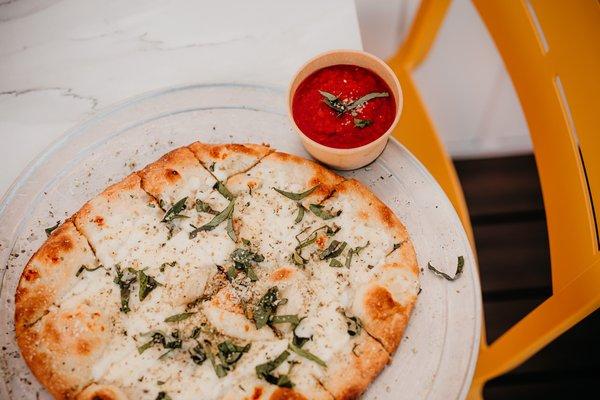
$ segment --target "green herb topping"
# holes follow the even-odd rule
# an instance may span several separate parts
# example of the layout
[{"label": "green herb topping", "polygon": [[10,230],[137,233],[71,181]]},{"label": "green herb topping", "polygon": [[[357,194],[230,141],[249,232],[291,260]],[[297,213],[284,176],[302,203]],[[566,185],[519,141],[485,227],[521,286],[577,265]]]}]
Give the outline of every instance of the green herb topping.
[{"label": "green herb topping", "polygon": [[297,346],[293,343],[290,343],[288,347],[291,350],[297,354],[301,356],[318,364],[323,367],[327,368],[327,364],[325,362],[315,355],[306,350],[302,349],[301,347]]},{"label": "green herb topping", "polygon": [[217,346],[218,352],[217,354],[218,360],[214,355],[210,348],[211,344],[209,341],[205,340],[205,344],[204,351],[214,368],[217,376],[221,378],[227,375],[228,371],[232,370],[243,354],[249,351],[251,345],[239,346],[234,344],[230,341],[224,341]]},{"label": "green herb topping", "polygon": [[337,257],[341,254],[347,245],[347,242],[340,242],[336,240],[332,240],[328,247],[322,251],[319,255],[319,259],[323,260]]},{"label": "green herb topping", "polygon": [[288,376],[284,375],[278,376],[273,375],[272,372],[278,367],[290,356],[290,352],[286,350],[274,359],[265,363],[257,365],[255,369],[258,378],[263,379],[272,384],[284,387],[289,387],[293,386],[292,382],[290,381]]},{"label": "green herb topping", "polygon": [[166,322],[179,322],[187,319],[196,313],[194,312],[183,312],[185,313],[176,314],[168,317],[163,321]]},{"label": "green herb topping", "polygon": [[269,323],[271,318],[275,313],[276,309],[283,301],[283,299],[278,299],[278,288],[275,286],[268,289],[267,291],[259,301],[253,308],[253,315],[255,323],[257,329],[261,328]]},{"label": "green herb topping", "polygon": [[75,276],[78,277],[82,274],[84,270],[90,272],[92,272],[100,268],[103,268],[103,265],[99,265],[95,267],[91,268],[89,268],[85,265],[81,265],[81,266],[76,273]]},{"label": "green herb topping", "polygon": [[215,210],[208,204],[199,199],[197,199],[195,205],[196,211],[200,213],[201,212],[208,213],[214,215],[220,214],[219,213],[219,212]]},{"label": "green herb topping", "polygon": [[371,244],[368,240],[367,243],[363,246],[359,246],[349,250],[347,255],[346,258],[345,264],[346,268],[350,268],[353,255],[359,255],[361,251],[368,247]]},{"label": "green herb topping", "polygon": [[298,210],[295,218],[294,223],[297,224],[302,221],[303,218],[306,210],[305,208],[301,203],[297,203]]},{"label": "green herb topping", "polygon": [[115,267],[116,271],[116,275],[114,279],[114,283],[118,285],[120,289],[120,293],[121,303],[120,311],[127,313],[130,311],[129,305],[129,301],[131,292],[131,285],[137,280],[137,275],[131,275],[132,270],[134,274],[136,270],[128,269],[129,276],[125,276],[126,272],[122,271],[120,266],[118,263]]},{"label": "green herb topping", "polygon": [[264,257],[262,255],[243,248],[239,248],[234,250],[230,256],[231,259],[234,263],[227,272],[227,275],[230,280],[234,279],[237,275],[238,271],[243,271],[250,280],[254,282],[254,281],[259,280],[253,268],[253,263],[258,263],[264,261]]},{"label": "green herb topping", "polygon": [[58,221],[57,221],[56,225],[44,229],[47,236],[48,237],[50,236],[52,232],[58,228],[60,224],[60,220]]},{"label": "green herb topping", "polygon": [[428,269],[437,275],[442,277],[450,281],[454,281],[459,278],[463,271],[464,267],[464,257],[459,255],[457,263],[457,268],[454,276],[453,277],[443,272],[438,270],[429,263],[428,264]]},{"label": "green herb topping", "polygon": [[234,201],[232,200],[225,209],[213,217],[213,219],[207,223],[199,227],[189,224],[194,228],[189,234],[189,238],[191,239],[195,238],[198,233],[202,231],[210,231],[214,229],[219,225],[226,220],[231,220],[234,209]]},{"label": "green herb topping", "polygon": [[182,215],[180,215],[181,212],[186,209],[186,205],[187,197],[184,197],[175,203],[165,214],[162,220],[162,222],[167,222],[171,221],[176,218],[187,218],[186,216]]},{"label": "green herb topping", "polygon": [[138,272],[139,290],[138,295],[141,302],[148,296],[148,294],[152,291],[161,284],[155,280],[152,276],[146,274],[143,270],[139,270]]},{"label": "green herb topping", "polygon": [[162,391],[160,392],[159,392],[155,400],[172,400],[172,399],[166,392]]},{"label": "green herb topping", "polygon": [[206,352],[205,352],[203,347],[198,341],[197,345],[189,350],[189,353],[193,362],[198,365],[202,365],[203,363],[207,358]]},{"label": "green herb topping", "polygon": [[362,329],[362,323],[360,319],[358,317],[354,316],[350,316],[346,313],[344,309],[340,308],[337,310],[345,317],[347,325],[347,331],[350,336],[355,336],[360,334]]},{"label": "green herb topping", "polygon": [[323,205],[311,204],[309,206],[310,211],[318,217],[324,220],[328,220],[336,217],[340,215],[342,211],[338,210],[337,212],[333,212],[326,210],[325,210]]},{"label": "green herb topping", "polygon": [[233,194],[228,190],[228,189],[221,181],[217,181],[213,186],[213,189],[215,189],[224,197],[231,202],[234,198]]},{"label": "green herb topping", "polygon": [[389,93],[385,92],[376,92],[370,93],[352,102],[346,102],[342,101],[339,97],[328,92],[319,90],[319,93],[323,96],[323,100],[326,105],[336,112],[338,117],[342,116],[344,113],[351,112],[355,116],[355,110],[367,102],[373,99],[378,98],[389,97]]},{"label": "green herb topping", "polygon": [[151,338],[149,341],[138,347],[138,353],[141,354],[148,349],[156,344],[160,344],[163,348],[169,350],[161,356],[161,358],[167,354],[171,351],[182,347],[182,341],[180,338],[179,331],[175,329],[170,335],[172,339],[167,341],[167,337],[164,332],[158,331],[152,331],[142,335],[143,336],[150,336]]},{"label": "green herb topping", "polygon": [[282,195],[290,199],[295,201],[299,201],[303,199],[308,196],[316,190],[320,185],[317,185],[303,192],[297,193],[284,191],[276,188],[272,188],[276,191]]},{"label": "green herb topping", "polygon": [[392,253],[396,250],[400,248],[406,242],[404,241],[401,242],[392,244],[394,245],[393,246],[392,250],[389,251],[386,256],[390,255]]},{"label": "green herb topping", "polygon": [[369,119],[365,119],[355,118],[353,119],[354,125],[355,127],[361,129],[366,127],[372,125],[373,121]]}]

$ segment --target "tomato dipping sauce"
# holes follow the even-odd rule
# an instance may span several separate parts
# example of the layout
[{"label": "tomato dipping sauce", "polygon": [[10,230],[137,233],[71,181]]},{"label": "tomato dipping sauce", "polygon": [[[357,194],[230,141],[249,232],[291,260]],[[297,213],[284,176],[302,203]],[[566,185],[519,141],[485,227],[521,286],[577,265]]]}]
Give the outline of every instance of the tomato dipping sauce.
[{"label": "tomato dipping sauce", "polygon": [[355,148],[368,144],[383,135],[391,127],[396,115],[396,101],[391,90],[384,80],[371,70],[358,66],[341,64],[329,66],[314,72],[301,82],[293,96],[292,105],[293,118],[299,129],[309,138],[325,146],[343,149]]}]

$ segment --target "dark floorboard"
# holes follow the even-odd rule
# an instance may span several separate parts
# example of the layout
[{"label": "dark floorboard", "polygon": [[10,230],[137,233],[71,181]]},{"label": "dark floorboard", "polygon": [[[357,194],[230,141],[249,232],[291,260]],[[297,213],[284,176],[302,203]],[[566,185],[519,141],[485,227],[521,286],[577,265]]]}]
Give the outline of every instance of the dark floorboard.
[{"label": "dark floorboard", "polygon": [[[479,262],[483,296],[486,328],[489,342],[494,340],[545,300],[552,292],[550,261],[543,203],[535,162],[532,155],[510,157],[454,161],[464,191],[472,222]],[[596,312],[557,339],[516,369],[487,383],[483,394],[486,400],[513,399],[566,399],[592,392],[600,393],[597,386],[600,381],[600,310]]]}]

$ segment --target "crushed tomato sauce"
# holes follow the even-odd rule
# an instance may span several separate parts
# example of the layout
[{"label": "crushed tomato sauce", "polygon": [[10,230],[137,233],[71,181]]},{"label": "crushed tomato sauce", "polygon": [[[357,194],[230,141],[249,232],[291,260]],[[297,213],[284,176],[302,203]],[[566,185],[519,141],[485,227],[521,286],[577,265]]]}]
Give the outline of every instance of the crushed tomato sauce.
[{"label": "crushed tomato sauce", "polygon": [[[396,103],[392,92],[384,80],[372,71],[362,67],[351,65],[333,65],[316,71],[307,77],[299,86],[294,95],[292,102],[292,112],[294,120],[301,131],[312,140],[329,147],[346,149],[363,146],[377,139],[387,131],[393,122],[396,114]],[[319,91],[327,92],[337,96],[344,104],[349,104],[368,94],[385,92],[390,93],[388,97],[375,98],[354,109],[355,116],[349,110],[341,115],[326,104],[324,96]],[[367,120],[371,123],[361,128],[355,125],[360,122]]]}]

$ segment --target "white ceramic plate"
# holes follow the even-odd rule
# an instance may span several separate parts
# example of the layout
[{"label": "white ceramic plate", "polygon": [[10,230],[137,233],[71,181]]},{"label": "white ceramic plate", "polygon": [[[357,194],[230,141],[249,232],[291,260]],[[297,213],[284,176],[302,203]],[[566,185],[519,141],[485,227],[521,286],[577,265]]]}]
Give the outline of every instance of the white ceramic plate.
[{"label": "white ceramic plate", "polygon": [[[45,239],[44,229],[72,214],[85,202],[113,182],[153,161],[169,150],[198,140],[210,142],[267,142],[277,149],[309,158],[292,130],[286,113],[284,91],[266,87],[228,84],[181,87],[147,94],[115,106],[69,132],[34,161],[12,186],[0,205],[0,258],[6,269],[2,272],[0,325],[2,353],[0,364],[4,376],[0,389],[1,399],[50,399],[20,357],[14,336],[14,293],[20,274],[29,258]],[[468,391],[477,357],[481,320],[480,288],[475,261],[465,233],[452,206],[438,185],[421,164],[398,142],[391,140],[383,154],[370,166],[343,174],[357,179],[369,186],[404,222],[415,244],[419,263],[424,269],[421,277],[422,289],[404,338],[391,363],[369,388],[364,398],[384,400],[463,399]],[[465,272],[456,282],[450,282],[433,275],[426,267],[428,261],[453,275],[460,255],[465,257]]]}]

